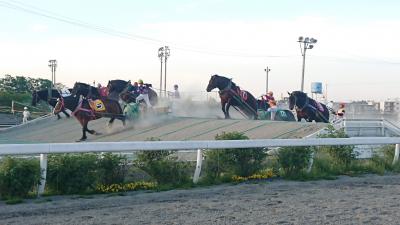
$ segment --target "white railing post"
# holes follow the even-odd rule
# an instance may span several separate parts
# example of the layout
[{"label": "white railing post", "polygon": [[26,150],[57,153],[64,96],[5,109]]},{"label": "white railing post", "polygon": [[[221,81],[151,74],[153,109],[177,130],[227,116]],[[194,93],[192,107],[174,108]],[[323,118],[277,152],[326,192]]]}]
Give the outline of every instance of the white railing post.
[{"label": "white railing post", "polygon": [[38,190],[38,196],[42,195],[44,193],[46,181],[47,169],[47,154],[40,154],[40,163],[41,175],[40,184]]},{"label": "white railing post", "polygon": [[198,182],[201,171],[202,161],[202,151],[203,150],[199,149],[197,151],[197,156],[196,167],[195,172],[193,178],[193,183],[197,183]]},{"label": "white railing post", "polygon": [[395,151],[394,158],[392,164],[394,165],[398,162],[400,149],[400,144],[396,144],[395,147]]}]

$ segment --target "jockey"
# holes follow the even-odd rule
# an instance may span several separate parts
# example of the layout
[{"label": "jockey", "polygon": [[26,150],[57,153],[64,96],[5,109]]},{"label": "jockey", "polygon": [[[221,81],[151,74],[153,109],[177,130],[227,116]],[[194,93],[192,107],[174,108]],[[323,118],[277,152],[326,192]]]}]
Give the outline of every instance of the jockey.
[{"label": "jockey", "polygon": [[99,82],[97,85],[98,91],[100,95],[100,96],[105,97],[107,97],[109,93],[108,94],[108,89],[107,87],[103,87]]},{"label": "jockey", "polygon": [[141,79],[138,80],[138,86],[139,84],[137,91],[138,89],[139,95],[136,99],[136,103],[138,103],[142,100],[144,100],[146,104],[146,106],[152,108],[152,106],[149,100],[148,91],[149,93],[148,87],[144,85],[143,80]]},{"label": "jockey", "polygon": [[272,91],[268,91],[267,94],[262,97],[263,99],[264,100],[268,102],[272,100],[275,101],[274,97],[273,96],[273,92]]},{"label": "jockey", "polygon": [[339,108],[336,114],[339,118],[343,118],[345,113],[345,106],[342,102],[339,106]]},{"label": "jockey", "polygon": [[268,112],[272,113],[271,114],[271,120],[275,120],[275,117],[276,113],[278,110],[277,104],[275,100],[269,100],[269,102],[268,102],[270,106],[267,111]]}]

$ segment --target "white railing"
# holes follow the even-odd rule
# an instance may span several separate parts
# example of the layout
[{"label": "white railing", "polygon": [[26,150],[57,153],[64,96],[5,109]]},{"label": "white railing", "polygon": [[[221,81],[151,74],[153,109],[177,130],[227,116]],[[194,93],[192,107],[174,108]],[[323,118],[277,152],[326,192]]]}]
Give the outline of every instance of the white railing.
[{"label": "white railing", "polygon": [[38,191],[39,194],[43,193],[46,179],[47,161],[47,154],[62,153],[108,152],[141,151],[166,150],[180,150],[197,149],[197,162],[196,169],[193,181],[197,183],[201,169],[202,149],[215,149],[238,148],[258,148],[273,147],[296,146],[316,146],[339,145],[375,145],[396,144],[393,164],[397,163],[399,156],[400,146],[399,148],[400,137],[363,137],[361,138],[318,138],[296,139],[270,139],[248,140],[192,141],[160,141],[152,142],[148,141],[136,142],[101,142],[79,143],[54,143],[32,144],[4,144],[0,145],[0,155],[23,155],[40,154],[40,162],[42,174],[41,184]]}]

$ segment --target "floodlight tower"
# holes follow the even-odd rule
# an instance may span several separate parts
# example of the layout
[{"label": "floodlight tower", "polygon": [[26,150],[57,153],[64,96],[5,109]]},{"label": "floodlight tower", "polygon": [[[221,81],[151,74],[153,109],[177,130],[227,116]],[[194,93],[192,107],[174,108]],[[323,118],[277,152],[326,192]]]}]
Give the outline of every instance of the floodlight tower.
[{"label": "floodlight tower", "polygon": [[50,60],[47,62],[49,62],[48,66],[51,68],[52,76],[51,81],[51,85],[49,95],[51,99],[52,97],[51,95],[52,91],[52,90],[56,83],[56,73],[57,61],[55,60]]},{"label": "floodlight tower", "polygon": [[[301,87],[301,91],[304,92],[304,79],[305,65],[305,61],[306,51],[307,49],[311,49],[313,48],[315,43],[317,43],[317,39],[307,37],[303,38],[301,35],[298,39],[299,45],[300,43],[300,48],[303,58],[302,74]],[[303,43],[303,47],[302,45]]]},{"label": "floodlight tower", "polygon": [[269,76],[268,78],[269,72],[272,70],[268,68],[270,67],[268,67],[265,69],[264,70],[266,73],[266,90],[265,94],[269,93],[268,92],[268,80]]},{"label": "floodlight tower", "polygon": [[160,83],[159,94],[161,98],[162,90],[162,72],[163,68],[162,64],[163,66],[164,51],[164,47],[160,47],[158,50],[158,56],[160,59],[161,64],[160,77]]},{"label": "floodlight tower", "polygon": [[165,64],[164,75],[164,89],[165,97],[167,96],[167,92],[166,88],[167,78],[166,79],[167,75],[167,60],[170,55],[170,50],[168,46],[165,46],[164,49]]}]

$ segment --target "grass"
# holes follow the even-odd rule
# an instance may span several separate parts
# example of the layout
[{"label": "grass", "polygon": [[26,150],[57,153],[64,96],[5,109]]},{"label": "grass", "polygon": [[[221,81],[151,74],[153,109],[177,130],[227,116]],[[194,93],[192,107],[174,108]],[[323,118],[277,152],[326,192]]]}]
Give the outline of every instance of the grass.
[{"label": "grass", "polygon": [[12,197],[14,198],[10,198],[5,201],[6,204],[11,205],[20,204],[24,202],[25,201],[21,198],[17,197]]}]

